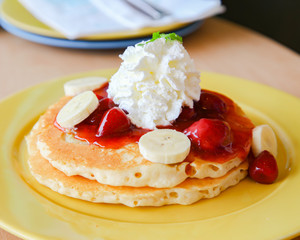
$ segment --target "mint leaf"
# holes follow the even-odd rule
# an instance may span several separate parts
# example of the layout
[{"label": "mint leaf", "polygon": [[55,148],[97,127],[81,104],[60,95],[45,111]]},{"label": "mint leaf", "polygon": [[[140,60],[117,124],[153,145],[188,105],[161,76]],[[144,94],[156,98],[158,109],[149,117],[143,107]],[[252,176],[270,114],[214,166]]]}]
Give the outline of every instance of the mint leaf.
[{"label": "mint leaf", "polygon": [[148,40],[145,44],[141,43],[142,44],[138,44],[138,46],[143,46],[148,43],[151,42],[152,42],[160,38],[165,38],[167,42],[168,41],[178,41],[182,43],[183,42],[182,37],[176,34],[177,33],[172,33],[166,34],[158,32],[156,32],[152,34],[152,39]]}]

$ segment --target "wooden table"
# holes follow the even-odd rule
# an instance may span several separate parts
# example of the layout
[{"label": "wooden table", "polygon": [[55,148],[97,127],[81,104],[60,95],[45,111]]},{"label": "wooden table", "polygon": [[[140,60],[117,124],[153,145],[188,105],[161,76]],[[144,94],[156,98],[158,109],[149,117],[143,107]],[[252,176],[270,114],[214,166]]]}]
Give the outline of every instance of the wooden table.
[{"label": "wooden table", "polygon": [[[194,60],[196,65],[200,70],[216,72],[235,76],[266,84],[273,87],[281,90],[300,98],[300,58],[298,54],[279,44],[269,39],[250,30],[227,21],[216,18],[213,18],[206,21],[201,28],[192,34],[184,38],[184,45]],[[9,34],[0,29],[0,99],[1,99],[20,90],[38,83],[70,74],[86,71],[109,68],[118,68],[121,61],[118,56],[124,50],[74,50],[50,47],[32,43]],[[20,239],[0,229],[0,240],[14,240]]]}]

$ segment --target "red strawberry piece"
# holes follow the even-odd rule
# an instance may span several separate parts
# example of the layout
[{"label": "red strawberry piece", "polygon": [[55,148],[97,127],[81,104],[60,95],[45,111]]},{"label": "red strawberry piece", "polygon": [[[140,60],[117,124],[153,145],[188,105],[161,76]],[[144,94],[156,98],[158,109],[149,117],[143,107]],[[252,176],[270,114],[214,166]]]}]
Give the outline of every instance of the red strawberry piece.
[{"label": "red strawberry piece", "polygon": [[198,145],[202,150],[213,151],[218,148],[228,146],[232,142],[231,133],[230,127],[228,123],[224,121],[216,119],[211,119],[203,118],[198,121],[194,123],[188,128],[184,130],[184,133],[191,139],[192,143]]},{"label": "red strawberry piece", "polygon": [[277,179],[278,175],[278,168],[276,160],[273,155],[269,152],[265,150],[265,151],[261,152],[252,162],[250,162],[249,170],[249,174],[251,178],[255,181],[259,183],[266,184],[270,184],[274,182]]},{"label": "red strawberry piece", "polygon": [[113,103],[112,99],[108,98],[103,98],[99,100],[99,104],[98,108],[100,111],[104,111],[116,106],[114,102]]},{"label": "red strawberry piece", "polygon": [[98,111],[99,105],[96,110],[91,114],[90,115],[90,116],[83,121],[82,124],[90,125],[94,125],[99,123],[102,117],[103,112],[100,112]]},{"label": "red strawberry piece", "polygon": [[227,107],[225,102],[220,98],[214,94],[213,93],[203,92],[202,92],[200,96],[200,100],[199,100],[198,104],[202,109],[211,111],[215,111],[218,113],[224,113],[227,111]]},{"label": "red strawberry piece", "polygon": [[103,99],[103,96],[100,95],[96,93],[95,94],[98,99],[99,100]]},{"label": "red strawberry piece", "polygon": [[253,152],[251,151],[249,151],[247,158],[247,159],[249,163],[250,166],[253,162],[255,158]]},{"label": "red strawberry piece", "polygon": [[100,123],[100,125],[98,131],[97,136],[105,136],[117,133],[125,132],[125,131],[129,130],[130,126],[130,121],[126,115],[121,109],[117,107],[114,107],[105,112]]},{"label": "red strawberry piece", "polygon": [[84,124],[92,125],[99,124],[105,111],[115,106],[114,102],[109,98],[106,98],[99,96],[99,104],[97,108],[88,118],[84,120]]},{"label": "red strawberry piece", "polygon": [[184,107],[183,106],[182,111],[179,116],[177,120],[180,121],[186,121],[192,119],[195,115],[196,114],[194,109],[192,108],[187,107]]}]

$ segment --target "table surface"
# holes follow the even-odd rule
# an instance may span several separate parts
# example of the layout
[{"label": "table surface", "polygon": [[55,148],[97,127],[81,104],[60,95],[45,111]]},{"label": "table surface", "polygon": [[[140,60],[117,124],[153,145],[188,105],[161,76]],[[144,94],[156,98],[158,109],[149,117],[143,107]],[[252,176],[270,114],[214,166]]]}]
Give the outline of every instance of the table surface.
[{"label": "table surface", "polygon": [[[257,33],[228,21],[217,18],[212,18],[207,20],[197,31],[184,38],[184,46],[194,60],[197,68],[204,71],[210,71],[239,77],[268,85],[300,98],[300,56],[291,50]],[[117,56],[125,50],[76,50],[57,48],[36,44],[16,37],[0,29],[0,68],[1,78],[0,99],[10,95],[18,91],[41,82],[80,72],[110,68],[118,68],[122,60]],[[16,240],[20,239],[0,229],[0,240]]]}]

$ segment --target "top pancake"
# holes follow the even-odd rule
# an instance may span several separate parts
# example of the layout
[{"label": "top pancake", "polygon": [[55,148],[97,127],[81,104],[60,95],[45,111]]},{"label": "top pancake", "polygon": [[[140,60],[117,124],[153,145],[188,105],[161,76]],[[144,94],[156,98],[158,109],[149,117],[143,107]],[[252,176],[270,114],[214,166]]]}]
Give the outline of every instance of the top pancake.
[{"label": "top pancake", "polygon": [[75,139],[71,134],[67,134],[56,128],[54,124],[56,116],[59,111],[70,99],[69,97],[64,97],[57,103],[51,106],[39,120],[27,139],[29,149],[36,145],[39,152],[46,159],[56,168],[63,172],[68,176],[79,175],[92,180],[96,180],[100,183],[115,186],[132,186],[136,187],[149,186],[158,188],[175,186],[182,182],[188,177],[201,178],[209,177],[216,178],[223,176],[229,171],[240,164],[244,160],[236,157],[224,163],[220,163],[203,160],[191,152],[187,158],[181,163],[169,165],[157,163],[153,163],[143,158],[139,151],[138,144],[134,143],[130,144],[118,149],[104,148]]}]

